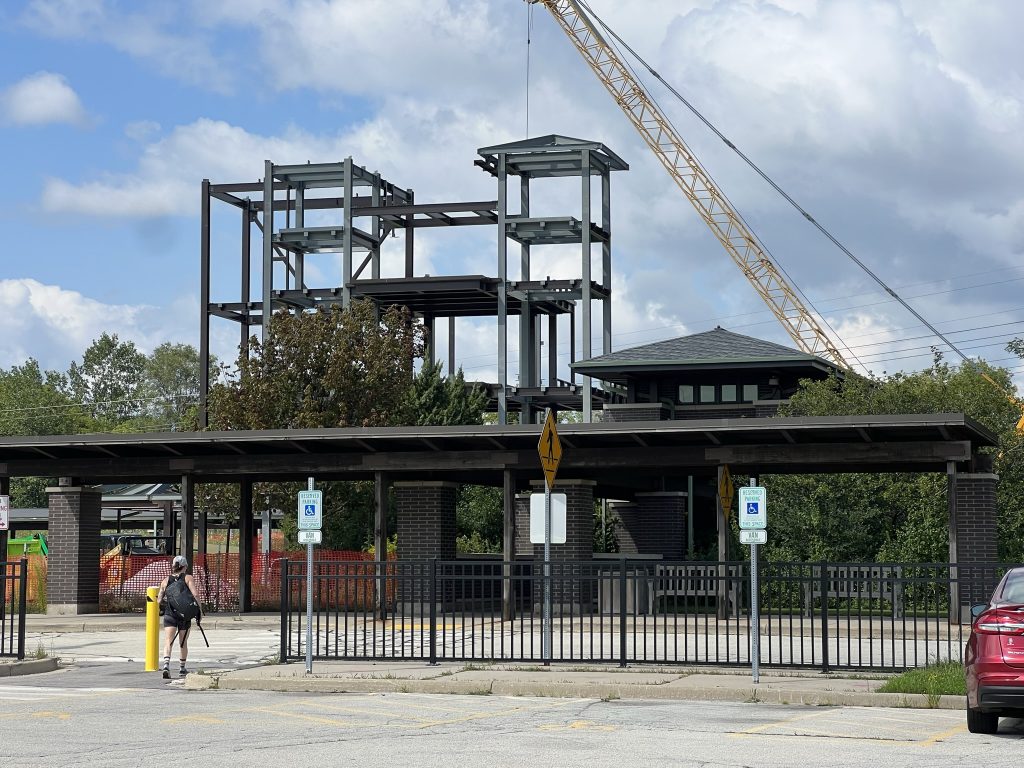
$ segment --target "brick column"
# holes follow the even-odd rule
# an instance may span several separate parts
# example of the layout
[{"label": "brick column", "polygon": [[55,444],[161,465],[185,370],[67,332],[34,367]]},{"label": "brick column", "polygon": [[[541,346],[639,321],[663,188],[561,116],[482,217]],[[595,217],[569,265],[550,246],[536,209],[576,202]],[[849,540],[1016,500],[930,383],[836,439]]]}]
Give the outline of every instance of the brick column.
[{"label": "brick column", "polygon": [[687,501],[686,492],[674,492],[637,493],[635,503],[617,503],[613,508],[621,523],[617,532],[620,554],[660,555],[667,560],[677,560],[685,558],[686,544],[686,515]]},{"label": "brick column", "polygon": [[624,502],[620,501],[609,504],[609,512],[619,519],[619,525],[615,532],[615,537],[618,544],[619,553],[623,555],[633,555],[642,553],[638,543],[640,536],[641,521],[640,512],[637,504],[633,502]]},{"label": "brick column", "polygon": [[684,559],[686,550],[686,529],[687,495],[685,491],[677,492],[636,493],[636,501],[643,524],[635,537],[640,554],[660,554],[665,559]]},{"label": "brick column", "polygon": [[987,602],[995,583],[991,570],[975,567],[985,565],[990,566],[998,562],[996,522],[997,522],[996,495],[998,475],[991,473],[957,473],[955,477],[955,550],[951,551],[959,566],[959,603],[968,610],[961,610],[961,617],[969,617],[969,606],[975,603]]},{"label": "brick column", "polygon": [[[399,481],[393,483],[396,506],[396,528],[399,566],[404,574],[411,574],[412,570],[405,570],[404,564],[413,561],[425,561],[435,557],[441,560],[454,560],[456,553],[456,530],[455,513],[458,484],[444,481]],[[422,610],[425,616],[428,610],[429,570],[417,567],[417,579],[400,578],[397,588],[400,613]],[[446,594],[437,594],[438,602],[446,602]]]},{"label": "brick column", "polygon": [[533,555],[533,545],[530,541],[530,492],[516,493],[514,506],[515,520],[515,555]]},{"label": "brick column", "polygon": [[[556,611],[569,612],[591,611],[596,601],[596,585],[592,582],[580,583],[579,574],[572,571],[572,564],[578,561],[591,561],[593,556],[594,499],[593,495],[594,481],[571,479],[556,482],[552,493],[566,493],[566,544],[551,544],[551,561],[558,564],[552,568],[552,602]],[[543,573],[544,544],[532,544],[535,578],[539,578]],[[544,594],[538,580],[533,593],[536,602]],[[543,493],[544,485],[543,481],[533,484],[535,492]],[[526,499],[527,531],[528,536],[529,503]]]},{"label": "brick column", "polygon": [[76,485],[68,478],[60,478],[60,486],[48,488],[49,527],[47,569],[47,615],[99,613],[99,540],[101,520],[101,492],[99,488]]}]

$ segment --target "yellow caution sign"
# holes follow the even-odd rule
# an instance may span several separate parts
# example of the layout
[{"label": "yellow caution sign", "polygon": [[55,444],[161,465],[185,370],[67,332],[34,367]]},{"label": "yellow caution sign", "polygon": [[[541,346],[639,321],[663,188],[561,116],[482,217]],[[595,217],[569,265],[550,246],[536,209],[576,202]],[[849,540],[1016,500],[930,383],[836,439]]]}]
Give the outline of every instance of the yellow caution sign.
[{"label": "yellow caution sign", "polygon": [[548,489],[552,489],[562,455],[562,449],[552,411],[548,409],[546,415],[544,426],[538,445],[538,450]]},{"label": "yellow caution sign", "polygon": [[721,472],[719,478],[718,492],[725,519],[730,519],[735,491],[728,465],[722,465]]}]

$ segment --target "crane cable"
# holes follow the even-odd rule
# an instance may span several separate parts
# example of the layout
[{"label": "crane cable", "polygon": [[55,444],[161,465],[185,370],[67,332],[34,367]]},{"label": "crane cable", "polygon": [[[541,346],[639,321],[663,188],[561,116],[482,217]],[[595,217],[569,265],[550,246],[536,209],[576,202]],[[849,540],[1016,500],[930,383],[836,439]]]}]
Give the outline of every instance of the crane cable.
[{"label": "crane cable", "polygon": [[[707,168],[702,168],[702,172],[716,189],[718,194],[727,202],[736,218],[743,224],[756,246],[778,272],[785,276],[792,291],[810,308],[837,341],[849,358],[853,360],[870,375],[870,371],[863,361],[859,360],[850,346],[846,343],[824,315],[801,289],[782,264],[766,245],[757,238],[753,229],[736,206],[732,202]],[[641,77],[617,47],[615,41],[621,42],[623,46],[649,70],[653,71],[636,52],[608,27],[584,2],[579,2],[586,12],[577,7],[580,17],[589,22],[587,12],[615,39],[603,42],[614,51],[620,62],[640,88],[644,88]],[[665,122],[677,137],[679,132],[653,94],[645,89],[642,94],[658,111]]]},{"label": "crane cable", "polygon": [[970,359],[848,249],[840,241],[723,134],[684,97],[655,70],[592,10],[583,0],[576,0],[604,30],[620,44],[646,69],[752,169],[830,241],[867,274],[888,294],[908,311],[932,333],[968,364],[975,365],[974,361]]}]

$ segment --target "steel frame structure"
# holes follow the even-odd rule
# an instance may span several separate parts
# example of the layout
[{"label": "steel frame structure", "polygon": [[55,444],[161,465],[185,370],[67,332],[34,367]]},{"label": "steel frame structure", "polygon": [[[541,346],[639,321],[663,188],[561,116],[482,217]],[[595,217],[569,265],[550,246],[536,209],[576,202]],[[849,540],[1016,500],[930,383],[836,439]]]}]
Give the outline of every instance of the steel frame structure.
[{"label": "steel frame structure", "polygon": [[[456,317],[497,317],[498,382],[487,385],[501,424],[510,409],[521,410],[524,423],[549,406],[583,411],[585,421],[592,421],[592,407],[615,396],[593,388],[587,375],[579,386],[571,369],[568,382],[558,378],[557,355],[558,319],[568,316],[571,363],[576,361],[576,313],[582,320],[582,358],[591,358],[592,301],[602,301],[603,354],[611,351],[611,244],[610,171],[627,169],[628,165],[600,143],[550,136],[480,149],[476,165],[498,179],[498,200],[417,204],[413,193],[356,164],[351,157],[336,163],[276,165],[267,159],[261,182],[215,184],[204,178],[201,188],[200,359],[209,360],[211,318],[217,317],[239,323],[239,352],[246,355],[252,326],[262,326],[267,311],[300,311],[335,302],[347,307],[353,299],[369,299],[382,306],[398,304],[408,307],[427,327],[428,359],[435,359],[434,332],[437,318],[448,318],[449,368],[454,367]],[[420,228],[474,226],[497,226],[497,275],[416,276],[414,231]],[[238,300],[226,301],[211,295],[212,203],[216,201],[236,208],[241,218]],[[581,216],[530,217],[530,188],[533,179],[578,176],[581,180]],[[532,245],[580,245],[581,275],[565,279],[531,279],[530,252]],[[306,255],[325,252],[341,253],[342,275],[336,285],[311,285],[305,267]],[[400,230],[404,233],[404,268],[402,277],[382,277],[380,253],[385,237]],[[508,315],[519,315],[519,386],[508,386]],[[199,426],[208,426],[209,368],[201,365]],[[509,280],[508,240],[520,245],[520,280]],[[601,211],[599,223],[591,219],[591,180],[600,177]],[[519,212],[509,211],[508,176],[520,176]],[[547,380],[542,379],[542,318],[548,317]],[[305,214],[328,212],[331,223],[310,227]],[[600,279],[592,279],[592,249],[601,248]],[[254,234],[259,244],[260,270],[253,270]]]}]

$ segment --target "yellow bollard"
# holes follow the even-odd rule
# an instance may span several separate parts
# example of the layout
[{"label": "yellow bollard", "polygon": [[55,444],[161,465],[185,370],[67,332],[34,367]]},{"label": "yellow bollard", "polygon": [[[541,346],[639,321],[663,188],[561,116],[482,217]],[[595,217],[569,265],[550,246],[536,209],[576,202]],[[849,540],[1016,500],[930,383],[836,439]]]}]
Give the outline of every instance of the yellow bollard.
[{"label": "yellow bollard", "polygon": [[157,602],[159,587],[148,587],[146,603],[146,637],[145,660],[145,671],[157,671],[159,667],[158,660],[160,631],[159,623],[159,606]]}]

